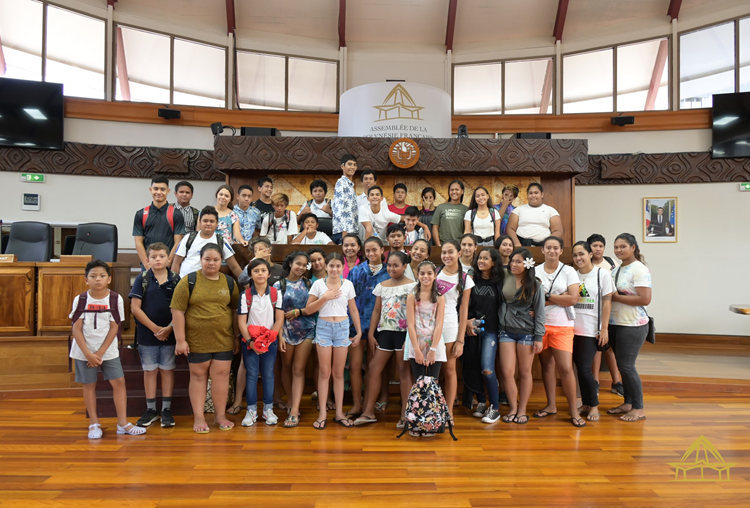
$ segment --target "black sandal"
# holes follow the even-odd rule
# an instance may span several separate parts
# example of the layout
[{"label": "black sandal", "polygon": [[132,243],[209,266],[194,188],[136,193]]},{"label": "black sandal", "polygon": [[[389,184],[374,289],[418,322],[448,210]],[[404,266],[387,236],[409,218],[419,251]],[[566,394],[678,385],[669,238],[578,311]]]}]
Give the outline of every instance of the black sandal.
[{"label": "black sandal", "polygon": [[586,422],[583,418],[577,417],[571,417],[571,422],[575,427],[580,428],[584,427],[586,426]]},{"label": "black sandal", "polygon": [[327,424],[327,420],[317,420],[313,423],[313,427],[317,430],[323,430],[326,428]]},{"label": "black sandal", "polygon": [[529,419],[528,415],[524,414],[522,415],[517,415],[515,419],[514,423],[522,425],[524,425],[528,423]]},{"label": "black sandal", "polygon": [[516,420],[516,414],[509,414],[507,415],[502,417],[501,420],[505,423],[514,423]]}]

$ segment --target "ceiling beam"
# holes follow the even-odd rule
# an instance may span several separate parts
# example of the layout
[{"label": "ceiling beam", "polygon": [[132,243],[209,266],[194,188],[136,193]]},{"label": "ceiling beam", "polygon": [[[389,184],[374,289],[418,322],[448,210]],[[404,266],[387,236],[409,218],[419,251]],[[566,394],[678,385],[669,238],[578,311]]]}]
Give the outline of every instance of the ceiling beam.
[{"label": "ceiling beam", "polygon": [[553,59],[550,58],[547,63],[545,75],[543,83],[542,93],[539,111],[539,114],[547,114],[551,100],[554,77],[553,73],[554,69]]},{"label": "ceiling beam", "polygon": [[116,29],[117,44],[116,51],[116,59],[117,77],[120,87],[121,96],[124,101],[131,101],[131,96],[127,66],[122,32],[122,28],[118,26]]},{"label": "ceiling beam", "polygon": [[108,6],[112,6],[114,9],[114,4],[118,1],[116,0],[107,0],[107,4]]},{"label": "ceiling beam", "polygon": [[227,27],[227,34],[232,34],[236,31],[235,10],[235,5],[234,0],[226,0]]},{"label": "ceiling beam", "polygon": [[7,70],[6,62],[4,56],[2,43],[2,39],[0,37],[0,77],[4,76]]},{"label": "ceiling beam", "polygon": [[457,10],[457,6],[458,0],[449,0],[449,7],[447,23],[445,46],[446,46],[446,51],[452,51],[453,49],[456,16]]},{"label": "ceiling beam", "polygon": [[660,42],[652,73],[644,109],[646,111],[650,111],[654,110],[656,100],[661,83],[662,77],[667,60],[669,45],[667,38],[660,41]]},{"label": "ceiling beam", "polygon": [[670,3],[668,9],[667,15],[670,16],[670,20],[678,19],[679,13],[681,8],[682,0],[670,0]]},{"label": "ceiling beam", "polygon": [[339,12],[338,25],[339,47],[346,47],[346,0],[339,0]]},{"label": "ceiling beam", "polygon": [[555,41],[562,40],[565,22],[568,8],[569,0],[559,0],[558,5],[557,13],[554,26],[553,32],[553,36],[555,39]]}]

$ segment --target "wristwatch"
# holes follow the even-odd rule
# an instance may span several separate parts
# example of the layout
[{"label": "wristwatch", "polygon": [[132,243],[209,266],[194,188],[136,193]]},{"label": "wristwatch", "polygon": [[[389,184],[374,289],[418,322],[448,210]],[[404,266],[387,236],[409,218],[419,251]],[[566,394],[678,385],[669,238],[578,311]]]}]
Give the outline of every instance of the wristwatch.
[{"label": "wristwatch", "polygon": [[437,351],[436,348],[432,347],[430,347],[429,350],[431,352],[435,352]]}]

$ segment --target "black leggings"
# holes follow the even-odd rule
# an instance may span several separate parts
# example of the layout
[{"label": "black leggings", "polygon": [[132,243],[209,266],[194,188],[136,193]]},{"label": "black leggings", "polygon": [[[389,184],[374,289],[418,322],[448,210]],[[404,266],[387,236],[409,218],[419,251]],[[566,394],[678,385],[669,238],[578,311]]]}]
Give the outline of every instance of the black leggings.
[{"label": "black leggings", "polygon": [[594,407],[599,405],[596,382],[592,367],[596,352],[597,339],[593,337],[574,335],[573,358],[576,367],[582,402],[583,405]]},{"label": "black leggings", "polygon": [[431,365],[427,367],[420,365],[416,363],[415,359],[410,359],[412,371],[414,378],[414,382],[420,376],[425,374],[425,369],[427,369],[426,375],[431,377],[438,378],[442,364],[442,362],[436,362]]},{"label": "black leggings", "polygon": [[648,331],[648,323],[640,326],[631,326],[609,325],[610,342],[616,358],[618,369],[621,375],[624,389],[624,404],[631,404],[633,409],[643,409],[643,393],[641,380],[635,366],[638,354],[645,341]]}]

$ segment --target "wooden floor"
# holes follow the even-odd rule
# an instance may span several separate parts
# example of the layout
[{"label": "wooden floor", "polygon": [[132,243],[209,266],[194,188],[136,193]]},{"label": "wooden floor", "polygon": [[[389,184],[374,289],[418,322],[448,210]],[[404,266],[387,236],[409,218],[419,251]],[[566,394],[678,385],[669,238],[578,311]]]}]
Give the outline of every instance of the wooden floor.
[{"label": "wooden floor", "polygon": [[[467,414],[457,416],[457,443],[442,435],[431,440],[409,438],[395,439],[398,411],[392,405],[379,424],[349,430],[331,423],[325,432],[312,429],[314,408],[308,399],[299,428],[291,429],[263,425],[223,432],[214,427],[208,436],[193,435],[190,418],[179,417],[175,429],[152,427],[144,437],[115,436],[115,420],[104,420],[104,439],[88,441],[82,399],[0,400],[0,507],[206,507],[210,506],[347,507],[374,506],[400,507],[575,506],[750,506],[750,394],[648,389],[646,395],[647,421],[626,424],[609,415],[581,430],[571,426],[561,403],[559,415],[522,426],[503,424],[486,425]],[[727,463],[735,463],[728,481],[717,481],[717,472],[705,470],[706,481],[675,481],[675,470],[668,463],[677,462],[700,435],[709,439]],[[602,390],[602,409],[618,404],[622,399]],[[542,407],[541,385],[535,387],[530,410]],[[700,479],[700,470],[688,472],[688,480]]]}]

